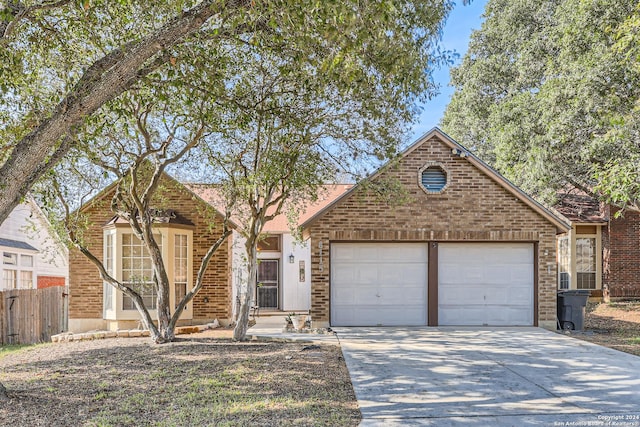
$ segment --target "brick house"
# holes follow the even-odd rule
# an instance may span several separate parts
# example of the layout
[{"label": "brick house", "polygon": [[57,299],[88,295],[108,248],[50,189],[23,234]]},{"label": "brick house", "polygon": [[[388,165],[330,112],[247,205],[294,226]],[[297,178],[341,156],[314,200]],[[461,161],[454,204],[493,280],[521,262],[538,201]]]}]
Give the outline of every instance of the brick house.
[{"label": "brick house", "polygon": [[375,196],[371,185],[357,185],[302,224],[304,236],[311,239],[311,315],[315,326],[437,325],[537,325],[555,329],[557,276],[556,261],[556,234],[568,232],[569,225],[561,218],[535,201],[442,132],[436,128],[428,133],[401,154],[398,160],[383,167],[364,182],[372,184],[394,183],[394,195],[390,200]]},{"label": "brick house", "polygon": [[640,213],[628,210],[622,215],[616,215],[619,208],[599,202],[592,197],[577,189],[570,189],[559,195],[559,201],[555,208],[571,225],[571,229],[558,237],[558,289],[586,289],[591,291],[591,296],[598,298],[640,298]]},{"label": "brick house", "polygon": [[[159,187],[164,190],[157,195],[157,203],[153,208],[167,213],[166,220],[157,224],[158,236],[171,284],[171,304],[193,286],[200,262],[209,247],[215,242],[222,232],[222,215],[211,206],[171,177],[165,175]],[[69,256],[69,330],[76,332],[98,329],[137,328],[140,316],[133,306],[131,300],[118,290],[102,282],[94,265],[77,250],[71,250]],[[115,219],[109,207],[115,189],[110,186],[84,206],[81,210],[91,225],[84,234],[89,249],[105,263],[105,267],[117,278],[126,282],[128,277],[151,277],[150,263],[139,240],[132,234],[129,224]],[[231,241],[227,241],[213,256],[206,271],[203,288],[186,308],[179,324],[201,324],[217,319],[224,321],[231,317]],[[155,303],[155,292],[150,284],[138,283],[140,293],[148,307],[154,308]]]},{"label": "brick house", "polygon": [[[208,184],[182,184],[165,174],[161,184],[162,194],[158,194],[156,209],[170,213],[165,221],[156,225],[172,287],[171,292],[173,303],[193,286],[200,262],[206,251],[222,232],[222,216],[216,208],[224,210],[216,187]],[[308,311],[310,307],[310,250],[306,242],[297,242],[289,229],[286,214],[281,214],[265,225],[265,236],[258,244],[260,264],[258,274],[259,288],[251,290],[254,302],[264,311]],[[111,286],[102,283],[95,266],[76,250],[70,252],[70,288],[69,329],[76,332],[98,329],[116,329],[138,327],[139,316],[129,299]],[[239,302],[237,295],[246,282],[246,268],[243,239],[234,223],[233,233],[211,259],[205,278],[205,285],[182,315],[180,325],[205,323],[216,319],[225,324],[234,318]],[[144,251],[126,222],[115,218],[109,207],[114,189],[107,188],[80,211],[86,215],[91,225],[85,234],[88,239],[90,250],[109,266],[117,279],[124,280],[131,272],[127,266],[134,262],[134,251]],[[318,200],[304,207],[300,220],[305,220],[346,190],[351,185],[331,185],[321,191]],[[155,293],[149,283],[142,295],[148,307],[155,305]],[[236,216],[231,222],[240,220]]]}]

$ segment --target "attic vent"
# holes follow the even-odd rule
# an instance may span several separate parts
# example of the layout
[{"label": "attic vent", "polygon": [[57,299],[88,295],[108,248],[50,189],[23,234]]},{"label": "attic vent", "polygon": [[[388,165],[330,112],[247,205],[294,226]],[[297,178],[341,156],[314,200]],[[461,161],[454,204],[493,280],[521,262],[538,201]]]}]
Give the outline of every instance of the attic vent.
[{"label": "attic vent", "polygon": [[422,170],[420,180],[421,184],[427,192],[432,193],[438,193],[443,191],[447,184],[447,174],[444,169],[439,166],[430,166]]}]

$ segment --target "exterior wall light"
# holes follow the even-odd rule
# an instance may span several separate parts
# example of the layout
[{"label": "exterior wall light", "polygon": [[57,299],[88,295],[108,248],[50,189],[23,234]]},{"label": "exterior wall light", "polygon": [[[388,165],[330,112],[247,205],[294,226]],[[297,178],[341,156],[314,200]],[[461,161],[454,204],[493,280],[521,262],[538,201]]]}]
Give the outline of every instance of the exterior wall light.
[{"label": "exterior wall light", "polygon": [[292,252],[289,256],[289,263],[293,263],[292,264],[295,262],[295,257],[293,253]]}]

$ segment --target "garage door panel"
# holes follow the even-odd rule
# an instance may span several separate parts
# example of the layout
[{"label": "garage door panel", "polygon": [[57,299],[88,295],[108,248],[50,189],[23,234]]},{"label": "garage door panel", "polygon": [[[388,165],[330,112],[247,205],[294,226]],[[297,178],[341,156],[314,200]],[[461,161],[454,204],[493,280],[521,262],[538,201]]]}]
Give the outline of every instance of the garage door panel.
[{"label": "garage door panel", "polygon": [[482,325],[486,318],[486,314],[484,306],[459,306],[455,305],[447,306],[439,306],[439,325],[452,325],[469,326]]},{"label": "garage door panel", "polygon": [[376,268],[382,284],[392,284],[397,286],[408,287],[413,286],[424,287],[427,276],[427,269],[425,263],[420,264],[412,263],[414,264],[401,263],[396,265],[390,264],[379,264]]},{"label": "garage door panel", "polygon": [[441,243],[439,247],[438,321],[440,325],[533,325],[533,245],[520,243]]},{"label": "garage door panel", "polygon": [[483,305],[484,303],[483,299],[484,291],[480,286],[475,286],[458,285],[454,286],[440,287],[438,294],[440,304],[447,306],[456,305],[473,305],[478,304]]},{"label": "garage door panel", "polygon": [[393,326],[425,325],[427,308],[427,245],[410,243],[336,243],[331,245],[331,324],[335,326],[374,326],[378,325]]}]

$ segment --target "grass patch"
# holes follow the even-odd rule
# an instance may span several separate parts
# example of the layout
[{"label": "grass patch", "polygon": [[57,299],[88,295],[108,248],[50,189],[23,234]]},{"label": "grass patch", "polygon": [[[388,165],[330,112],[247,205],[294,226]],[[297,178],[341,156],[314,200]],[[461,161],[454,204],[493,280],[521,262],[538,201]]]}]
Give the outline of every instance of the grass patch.
[{"label": "grass patch", "polygon": [[13,403],[0,412],[0,425],[25,426],[53,425],[170,427],[175,426],[242,426],[249,425],[272,426],[359,425],[360,415],[340,348],[335,346],[322,346],[312,351],[305,350],[302,343],[258,342],[233,343],[212,340],[195,342],[185,340],[159,346],[140,340],[138,344],[105,340],[101,342],[62,344],[51,347],[57,354],[41,350],[20,354],[4,367],[4,374]]},{"label": "grass patch", "polygon": [[640,337],[634,337],[628,340],[630,344],[635,344],[640,345]]},{"label": "grass patch", "polygon": [[17,353],[24,350],[25,349],[32,348],[36,346],[35,344],[13,344],[9,345],[6,345],[0,346],[0,359],[1,359],[9,355]]}]

